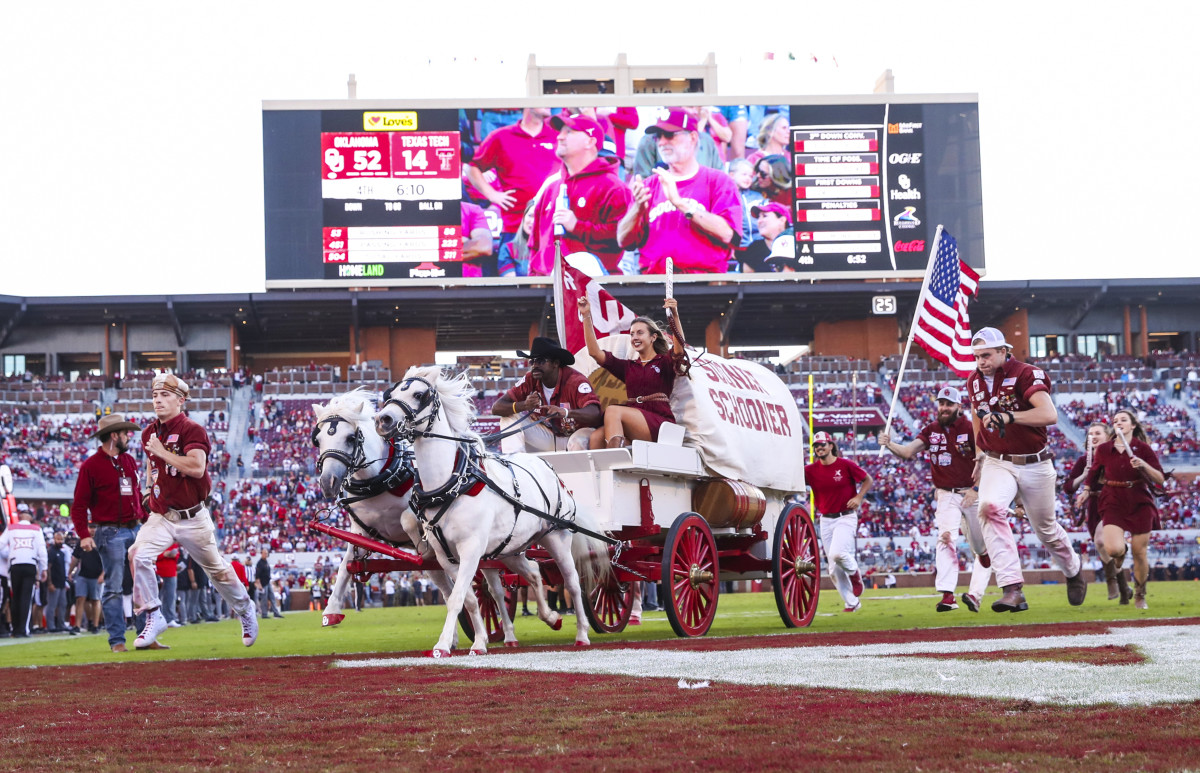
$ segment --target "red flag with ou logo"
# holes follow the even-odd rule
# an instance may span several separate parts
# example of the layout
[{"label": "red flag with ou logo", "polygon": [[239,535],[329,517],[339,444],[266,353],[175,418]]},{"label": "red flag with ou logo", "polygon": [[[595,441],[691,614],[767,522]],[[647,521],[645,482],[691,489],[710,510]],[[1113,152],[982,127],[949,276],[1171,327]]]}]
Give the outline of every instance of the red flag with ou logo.
[{"label": "red flag with ou logo", "polygon": [[564,348],[576,354],[587,347],[582,321],[578,312],[578,299],[585,294],[590,303],[593,329],[597,339],[628,332],[633,321],[637,315],[586,274],[570,265],[565,258],[556,264],[555,298],[557,330],[559,339]]}]

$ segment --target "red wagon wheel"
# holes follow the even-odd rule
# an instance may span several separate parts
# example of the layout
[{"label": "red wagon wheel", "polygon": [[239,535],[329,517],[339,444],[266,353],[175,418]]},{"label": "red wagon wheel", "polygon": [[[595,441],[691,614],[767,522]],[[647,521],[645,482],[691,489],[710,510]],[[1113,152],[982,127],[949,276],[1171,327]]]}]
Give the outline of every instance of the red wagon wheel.
[{"label": "red wagon wheel", "polygon": [[[476,597],[487,632],[488,643],[501,643],[504,639],[504,633],[498,607],[489,590],[486,580],[481,570],[476,572],[472,582],[472,591]],[[516,612],[517,596],[516,590],[505,587],[505,605],[511,622]],[[474,640],[474,628],[465,609],[459,615],[459,623],[468,638]]]},{"label": "red wagon wheel", "polygon": [[810,626],[817,608],[820,589],[820,561],[815,528],[809,515],[801,506],[787,506],[781,514],[775,531],[772,558],[774,592],[778,609],[785,626],[790,628]]},{"label": "red wagon wheel", "polygon": [[594,584],[585,595],[583,608],[589,622],[594,631],[600,634],[620,632],[625,628],[629,620],[633,604],[633,583],[619,583],[614,573],[609,575],[605,581]]},{"label": "red wagon wheel", "polygon": [[719,591],[719,571],[716,544],[707,522],[698,514],[689,512],[679,515],[668,532],[663,548],[661,596],[671,625],[677,636],[701,636],[707,633],[715,616]]}]

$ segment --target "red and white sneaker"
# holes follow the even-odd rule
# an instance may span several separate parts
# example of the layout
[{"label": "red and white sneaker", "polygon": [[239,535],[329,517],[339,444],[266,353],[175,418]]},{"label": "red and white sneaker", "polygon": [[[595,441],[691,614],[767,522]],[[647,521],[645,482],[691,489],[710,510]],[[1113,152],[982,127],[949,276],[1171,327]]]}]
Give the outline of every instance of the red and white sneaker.
[{"label": "red and white sneaker", "polygon": [[962,602],[968,609],[970,611],[974,613],[978,613],[980,606],[980,599],[968,593],[964,593],[961,597]]},{"label": "red and white sneaker", "polygon": [[237,615],[242,627],[242,641],[245,647],[251,647],[256,641],[259,629],[259,625],[254,605],[252,603],[245,612]]},{"label": "red and white sneaker", "polygon": [[853,595],[860,598],[864,590],[864,586],[862,580],[860,571],[856,571],[850,578]]},{"label": "red and white sneaker", "polygon": [[943,596],[936,606],[936,612],[943,612],[952,611],[958,609],[958,605],[953,591],[948,592],[943,592]]},{"label": "red and white sneaker", "polygon": [[146,613],[146,621],[142,631],[135,640],[135,649],[148,649],[153,647],[159,635],[167,629],[167,622],[159,608]]}]

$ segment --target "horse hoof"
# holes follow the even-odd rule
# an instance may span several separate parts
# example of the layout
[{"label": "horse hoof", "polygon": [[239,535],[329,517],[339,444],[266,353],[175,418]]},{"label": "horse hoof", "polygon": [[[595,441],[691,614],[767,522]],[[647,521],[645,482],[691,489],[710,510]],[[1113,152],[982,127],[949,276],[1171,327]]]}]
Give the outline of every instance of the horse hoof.
[{"label": "horse hoof", "polygon": [[636,626],[641,625],[641,621],[640,616],[632,615],[631,616],[626,624]]},{"label": "horse hoof", "polygon": [[324,614],[322,617],[322,627],[333,627],[342,622],[345,618],[345,614]]},{"label": "horse hoof", "polygon": [[551,629],[556,631],[561,630],[562,626],[562,619],[561,617],[554,622],[554,623],[550,625]]},{"label": "horse hoof", "polygon": [[504,641],[504,646],[510,648],[515,648],[519,647],[519,641]]},{"label": "horse hoof", "polygon": [[576,640],[573,646],[580,647],[591,647],[590,642]]},{"label": "horse hoof", "polygon": [[435,659],[446,658],[451,657],[451,652],[444,650],[438,649],[434,649],[425,653],[426,655]]},{"label": "horse hoof", "polygon": [[472,649],[469,652],[469,656],[484,655],[488,654],[486,649]]}]

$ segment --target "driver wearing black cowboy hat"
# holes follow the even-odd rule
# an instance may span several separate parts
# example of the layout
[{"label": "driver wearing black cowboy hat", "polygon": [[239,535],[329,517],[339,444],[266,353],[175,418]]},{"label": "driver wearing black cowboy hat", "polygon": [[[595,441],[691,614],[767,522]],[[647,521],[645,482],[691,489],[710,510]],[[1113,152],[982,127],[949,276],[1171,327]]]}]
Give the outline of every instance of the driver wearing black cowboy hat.
[{"label": "driver wearing black cowboy hat", "polygon": [[602,416],[601,405],[588,379],[570,366],[575,362],[574,356],[551,338],[536,337],[528,353],[517,350],[518,356],[527,359],[530,369],[523,381],[507,391],[492,407],[492,414],[502,418],[501,430],[509,428],[526,413],[538,418],[551,417],[545,424],[526,423],[524,431],[505,438],[500,442],[504,453],[586,450],[591,429],[601,426]]}]

